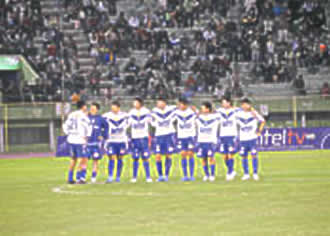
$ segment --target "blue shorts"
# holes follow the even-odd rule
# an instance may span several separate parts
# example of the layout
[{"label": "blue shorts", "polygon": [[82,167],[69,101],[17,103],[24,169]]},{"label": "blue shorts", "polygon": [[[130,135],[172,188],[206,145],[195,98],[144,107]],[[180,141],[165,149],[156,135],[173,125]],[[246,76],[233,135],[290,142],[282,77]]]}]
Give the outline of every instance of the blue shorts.
[{"label": "blue shorts", "polygon": [[71,156],[74,158],[88,158],[88,153],[87,146],[82,144],[70,144],[70,148]]},{"label": "blue shorts", "polygon": [[243,157],[248,157],[249,151],[253,156],[257,155],[257,139],[253,139],[253,140],[244,141],[240,141],[240,155]]},{"label": "blue shorts", "polygon": [[227,137],[220,137],[220,145],[219,149],[220,153],[225,154],[234,154],[236,151],[235,146],[235,137],[233,136],[229,136]]},{"label": "blue shorts", "polygon": [[141,157],[141,158],[146,159],[150,157],[149,142],[148,138],[142,138],[140,139],[132,139],[131,142],[131,147],[132,157],[133,159],[137,159]]},{"label": "blue shorts", "polygon": [[123,142],[124,143],[111,143],[111,142],[107,144],[107,149],[106,147],[107,153],[110,156],[116,155],[117,156],[122,156],[127,154],[127,144]]},{"label": "blue shorts", "polygon": [[177,144],[177,150],[180,151],[193,151],[195,147],[195,142],[194,137],[190,137],[186,138],[178,139]]},{"label": "blue shorts", "polygon": [[103,156],[103,153],[101,147],[98,145],[90,145],[92,146],[88,146],[87,148],[89,156],[90,159],[97,160],[101,160]]},{"label": "blue shorts", "polygon": [[155,138],[155,142],[154,151],[156,154],[160,154],[164,155],[169,154],[173,154],[175,151],[174,139],[174,135],[173,134],[169,134],[169,135],[156,136]]},{"label": "blue shorts", "polygon": [[214,157],[215,152],[216,148],[216,144],[212,143],[198,143],[197,146],[197,156],[200,158]]}]

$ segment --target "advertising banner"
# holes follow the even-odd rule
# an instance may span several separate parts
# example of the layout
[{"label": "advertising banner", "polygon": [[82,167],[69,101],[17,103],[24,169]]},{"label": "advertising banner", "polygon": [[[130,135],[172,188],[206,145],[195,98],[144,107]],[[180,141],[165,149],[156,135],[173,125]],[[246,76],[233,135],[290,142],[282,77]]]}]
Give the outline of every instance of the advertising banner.
[{"label": "advertising banner", "polygon": [[19,57],[15,56],[0,56],[0,71],[19,70],[21,69],[21,63]]},{"label": "advertising banner", "polygon": [[[317,128],[266,128],[263,133],[258,140],[258,151],[284,151],[307,150],[330,149],[330,128],[322,127]],[[70,156],[70,151],[68,143],[66,141],[66,137],[62,136],[58,136],[58,142],[56,156],[61,157],[66,156]]]}]

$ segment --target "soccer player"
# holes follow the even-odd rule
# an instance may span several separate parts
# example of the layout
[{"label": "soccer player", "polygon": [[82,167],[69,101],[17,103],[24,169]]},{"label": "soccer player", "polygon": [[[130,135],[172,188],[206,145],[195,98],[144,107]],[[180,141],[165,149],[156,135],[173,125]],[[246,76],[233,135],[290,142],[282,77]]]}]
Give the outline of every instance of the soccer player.
[{"label": "soccer player", "polygon": [[117,163],[116,182],[120,182],[121,175],[123,166],[123,158],[125,154],[126,156],[127,150],[127,145],[128,139],[127,135],[128,121],[128,116],[126,112],[121,112],[120,108],[120,104],[117,100],[111,103],[111,112],[105,113],[103,116],[107,122],[109,127],[108,138],[106,142],[106,148],[109,159],[108,168],[108,178],[106,183],[110,183],[113,182],[113,174],[115,165],[115,161],[117,158]]},{"label": "soccer player", "polygon": [[[202,162],[205,175],[203,181],[209,181],[213,182],[215,179],[215,160],[214,155],[216,147],[217,141],[217,137],[219,125],[219,115],[216,113],[212,113],[212,104],[209,102],[203,102],[201,108],[201,113],[196,121],[197,127],[197,157],[202,158]],[[210,166],[210,172],[209,169],[209,164]]]},{"label": "soccer player", "polygon": [[[175,152],[174,138],[175,130],[173,124],[174,114],[176,110],[176,106],[168,106],[166,100],[160,97],[157,101],[157,106],[152,111],[152,124],[155,128],[155,154],[157,171],[159,176],[157,181],[161,182],[162,181],[168,181],[168,179],[172,163],[171,155]],[[166,155],[165,166],[165,177],[163,174],[162,155]]]},{"label": "soccer player", "polygon": [[92,133],[88,140],[88,150],[89,158],[93,160],[93,168],[91,182],[94,183],[96,182],[98,167],[99,160],[101,160],[103,155],[102,150],[102,142],[107,138],[108,132],[108,125],[104,118],[100,115],[98,113],[100,109],[100,105],[97,103],[92,103],[90,108],[90,112],[89,117],[92,127]]},{"label": "soccer player", "polygon": [[[184,98],[180,98],[178,102],[178,109],[175,113],[175,119],[177,122],[177,137],[178,135],[177,147],[180,152],[181,158],[181,164],[184,177],[183,176],[182,181],[194,181],[194,165],[195,167],[194,158],[194,152],[196,132],[196,127],[195,123],[196,119],[196,114],[193,109],[189,107],[188,99]],[[187,157],[189,160],[190,178],[188,178],[188,172],[187,168],[188,162]]]},{"label": "soccer player", "polygon": [[221,99],[221,105],[222,107],[217,110],[220,116],[220,153],[224,155],[224,158],[227,169],[226,180],[228,181],[233,180],[236,174],[234,170],[234,155],[236,151],[235,148],[235,142],[237,137],[238,129],[236,119],[236,115],[239,109],[232,106],[232,100],[226,96]]},{"label": "soccer player", "polygon": [[134,184],[137,180],[138,171],[139,165],[139,161],[140,157],[143,161],[143,164],[146,176],[146,182],[151,184],[152,180],[150,174],[150,165],[149,160],[150,156],[149,141],[149,125],[151,121],[151,115],[150,110],[144,107],[144,101],[140,98],[136,98],[133,102],[133,109],[129,113],[129,123],[131,127],[131,135],[132,141],[131,139],[132,156],[134,161],[133,164],[133,177],[131,181]]},{"label": "soccer player", "polygon": [[[86,103],[83,101],[78,101],[77,106],[78,110],[70,113],[66,121],[63,125],[64,132],[67,136],[67,141],[70,145],[72,156],[69,168],[68,181],[69,184],[79,183],[82,184],[86,183],[86,174],[88,158],[87,147],[87,140],[91,133],[91,128],[90,121],[87,115],[87,111],[88,112]],[[77,159],[79,159],[79,163],[78,170],[76,173],[76,181],[74,181],[74,173],[77,162]]]},{"label": "soccer player", "polygon": [[265,120],[257,111],[252,108],[250,99],[244,98],[246,99],[241,100],[241,106],[242,110],[237,113],[237,119],[239,127],[240,154],[242,158],[242,163],[244,174],[241,180],[248,180],[250,177],[249,173],[248,156],[250,151],[252,157],[253,173],[253,180],[259,180],[258,171],[258,160],[257,143],[257,139],[261,134],[265,124]]}]

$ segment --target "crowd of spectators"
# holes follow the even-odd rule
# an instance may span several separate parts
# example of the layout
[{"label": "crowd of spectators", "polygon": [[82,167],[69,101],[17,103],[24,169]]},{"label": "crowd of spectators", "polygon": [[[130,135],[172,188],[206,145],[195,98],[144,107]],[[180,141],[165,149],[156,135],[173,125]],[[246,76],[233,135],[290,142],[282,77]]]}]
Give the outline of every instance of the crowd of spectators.
[{"label": "crowd of spectators", "polygon": [[[82,29],[89,42],[88,58],[94,58],[93,69],[87,72],[79,70],[78,49],[77,42],[71,37],[64,36],[58,29],[59,16],[53,17],[42,14],[39,0],[0,0],[1,7],[1,30],[0,43],[6,51],[13,50],[26,56],[41,75],[39,90],[46,91],[55,97],[61,93],[61,76],[64,71],[65,86],[71,93],[85,91],[87,83],[93,95],[100,95],[102,90],[101,81],[111,81],[111,87],[106,89],[107,96],[111,97],[115,88],[120,88],[130,95],[138,94],[145,97],[159,96],[172,97],[183,95],[188,96],[205,93],[217,95],[228,93],[238,97],[244,95],[244,81],[248,80],[254,83],[291,83],[294,87],[299,74],[299,68],[303,67],[316,74],[318,66],[330,66],[329,33],[326,22],[326,7],[329,6],[328,0],[162,0],[155,1],[145,0],[132,1],[132,5],[137,7],[130,11],[118,12],[116,5],[119,0],[62,0],[65,10],[63,20],[74,24],[75,29]],[[34,53],[33,38],[36,34],[43,37],[43,45],[46,55]],[[131,51],[145,51],[148,58],[134,58]],[[240,67],[240,63],[249,63],[248,71],[243,72]],[[120,66],[119,58],[128,58],[126,65]]]}]

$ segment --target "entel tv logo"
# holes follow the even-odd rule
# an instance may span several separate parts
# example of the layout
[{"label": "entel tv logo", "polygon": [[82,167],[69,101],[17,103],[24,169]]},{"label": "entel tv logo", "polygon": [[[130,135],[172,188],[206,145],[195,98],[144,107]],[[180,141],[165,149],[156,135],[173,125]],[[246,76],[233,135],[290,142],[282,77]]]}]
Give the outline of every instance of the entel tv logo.
[{"label": "entel tv logo", "polygon": [[271,133],[269,129],[265,129],[264,133],[260,136],[259,140],[259,144],[263,146],[267,146],[271,145],[275,146],[288,145],[292,145],[294,144],[301,145],[303,144],[305,140],[314,140],[315,138],[315,134],[313,133],[308,134],[304,132],[303,131],[301,135],[300,136],[298,132],[295,132],[291,129],[282,129],[281,132],[277,132]]}]

